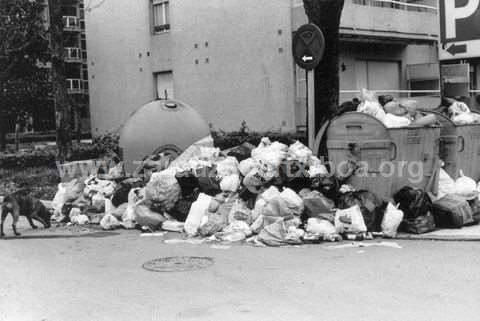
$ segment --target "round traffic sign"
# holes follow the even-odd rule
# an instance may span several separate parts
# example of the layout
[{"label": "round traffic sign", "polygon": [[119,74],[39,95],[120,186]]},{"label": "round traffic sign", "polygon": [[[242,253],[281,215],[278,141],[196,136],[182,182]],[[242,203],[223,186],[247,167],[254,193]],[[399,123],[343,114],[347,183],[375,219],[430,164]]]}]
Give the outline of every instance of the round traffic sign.
[{"label": "round traffic sign", "polygon": [[322,32],[318,26],[310,23],[302,26],[297,30],[293,38],[293,55],[296,63],[302,68],[308,70],[314,69],[322,59],[325,48],[325,40]]}]

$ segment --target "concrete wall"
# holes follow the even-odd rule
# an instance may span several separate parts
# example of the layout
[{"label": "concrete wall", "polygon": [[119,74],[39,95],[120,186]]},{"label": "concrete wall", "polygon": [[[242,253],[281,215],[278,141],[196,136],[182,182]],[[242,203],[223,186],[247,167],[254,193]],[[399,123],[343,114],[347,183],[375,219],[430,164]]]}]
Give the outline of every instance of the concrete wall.
[{"label": "concrete wall", "polygon": [[[291,52],[292,30],[307,21],[302,6],[292,7],[292,0],[210,0],[206,1],[190,0],[170,0],[171,31],[157,35],[152,32],[151,1],[116,0],[104,2],[102,6],[86,12],[86,22],[92,127],[92,133],[96,135],[116,129],[127,119],[131,112],[154,98],[156,85],[153,74],[173,70],[173,77],[175,98],[182,100],[196,108],[216,129],[237,130],[244,119],[252,130],[279,130],[290,131],[304,122],[304,100],[296,94],[294,66]],[[373,37],[370,31],[362,31],[366,36],[356,35],[343,43],[341,61],[347,69],[340,74],[341,89],[356,90],[355,60],[360,59],[399,61],[401,65],[401,89],[406,89],[405,74],[406,64],[436,62],[436,49],[431,39],[432,27],[437,18],[435,14],[423,13],[356,5],[347,0],[342,20],[342,35],[351,31],[350,24],[356,24],[357,31],[363,28],[371,27],[378,31]],[[421,32],[417,35],[399,36],[398,29],[402,32]],[[416,28],[419,22],[426,24],[423,29]]]},{"label": "concrete wall", "polygon": [[85,12],[86,20],[86,32],[88,52],[88,59],[92,134],[96,135],[117,129],[128,117],[131,112],[154,98],[154,88],[150,57],[151,53],[151,35],[149,13],[149,1],[114,0],[105,2],[99,7]]},{"label": "concrete wall", "polygon": [[172,0],[171,5],[172,37],[174,57],[173,68],[176,97],[195,107],[216,128],[227,130],[239,129],[243,119],[252,130],[294,130],[294,96],[293,61],[291,53],[291,0],[211,0],[207,1],[189,0]]},{"label": "concrete wall", "polygon": [[[350,0],[345,0],[344,8],[342,12],[341,23],[341,34],[383,37],[409,39],[435,40],[439,34],[438,17],[435,13],[429,12],[419,12],[355,4]],[[295,30],[307,21],[303,6],[300,2],[296,2],[293,12],[293,29]]]}]

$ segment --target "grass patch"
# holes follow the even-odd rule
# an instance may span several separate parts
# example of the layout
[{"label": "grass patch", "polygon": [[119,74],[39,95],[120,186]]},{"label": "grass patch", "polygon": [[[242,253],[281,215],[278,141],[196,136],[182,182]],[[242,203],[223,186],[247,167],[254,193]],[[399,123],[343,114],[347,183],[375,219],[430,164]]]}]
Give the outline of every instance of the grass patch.
[{"label": "grass patch", "polygon": [[16,191],[19,189],[26,189],[30,191],[32,196],[42,199],[48,200],[52,200],[57,190],[57,186],[60,180],[56,167],[42,166],[37,167],[18,168],[8,169],[0,169],[0,195],[6,195]]}]

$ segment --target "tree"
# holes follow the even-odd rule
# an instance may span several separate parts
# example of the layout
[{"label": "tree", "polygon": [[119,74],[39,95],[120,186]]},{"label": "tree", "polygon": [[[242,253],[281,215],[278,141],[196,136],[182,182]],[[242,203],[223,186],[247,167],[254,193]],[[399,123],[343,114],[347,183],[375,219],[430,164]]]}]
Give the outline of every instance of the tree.
[{"label": "tree", "polygon": [[335,113],[339,103],[339,73],[338,69],[339,61],[339,32],[341,15],[344,4],[344,0],[303,0],[306,14],[310,22],[318,26],[324,34],[326,46],[323,59],[315,70],[315,128],[318,130],[326,120],[332,117]]},{"label": "tree", "polygon": [[36,1],[24,0],[1,0],[0,5],[0,59],[0,149],[5,150],[7,132],[13,130],[13,125],[24,113],[32,113],[35,109],[48,104],[48,70],[44,64],[49,58],[48,44],[45,27],[42,15],[44,9],[42,4]]},{"label": "tree", "polygon": [[71,126],[72,104],[67,92],[66,83],[66,74],[64,58],[63,24],[62,4],[62,0],[48,0],[48,4],[50,17],[50,25],[49,29],[51,56],[51,78],[53,89],[53,93],[55,109],[56,135],[57,151],[57,161],[63,162],[71,157],[72,142],[71,139]]}]

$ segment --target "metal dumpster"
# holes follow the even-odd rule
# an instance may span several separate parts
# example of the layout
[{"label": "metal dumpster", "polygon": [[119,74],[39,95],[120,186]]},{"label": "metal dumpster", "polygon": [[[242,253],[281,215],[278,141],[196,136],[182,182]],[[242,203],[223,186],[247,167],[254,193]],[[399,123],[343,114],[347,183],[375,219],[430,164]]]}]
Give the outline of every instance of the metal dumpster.
[{"label": "metal dumpster", "polygon": [[137,109],[123,125],[120,132],[120,146],[122,150],[125,168],[128,173],[134,173],[139,164],[149,155],[162,153],[173,159],[177,157],[181,152],[195,142],[209,135],[210,131],[207,123],[195,109],[180,101],[176,100],[155,100]]},{"label": "metal dumpster", "polygon": [[436,115],[442,126],[441,130],[440,147],[439,155],[441,160],[445,163],[444,168],[451,177],[455,179],[458,177],[459,169],[463,171],[464,175],[470,177],[476,181],[480,180],[480,124],[473,124],[457,125],[443,114],[432,112]]},{"label": "metal dumpster", "polygon": [[367,189],[375,193],[382,198],[387,199],[404,186],[426,189],[431,187],[435,188],[433,179],[435,173],[438,169],[438,161],[440,130],[441,126],[395,128],[389,129],[382,123],[375,118],[367,114],[355,112],[350,112],[333,119],[326,132],[327,138],[328,159],[331,167],[335,169],[337,176],[346,176],[343,170],[349,162],[355,163],[359,166],[353,174],[347,178],[345,182],[359,189]]}]

